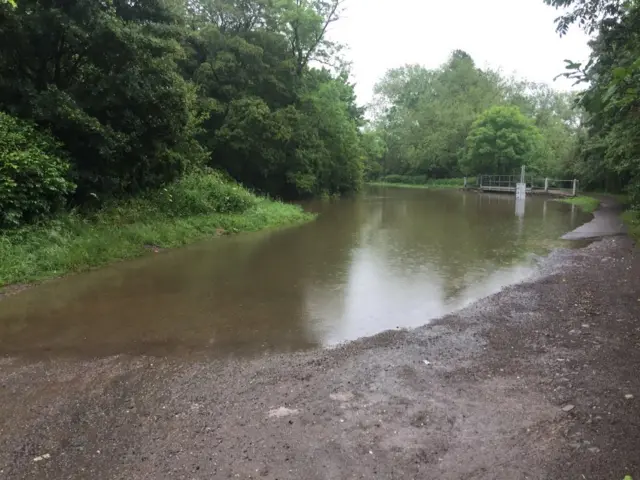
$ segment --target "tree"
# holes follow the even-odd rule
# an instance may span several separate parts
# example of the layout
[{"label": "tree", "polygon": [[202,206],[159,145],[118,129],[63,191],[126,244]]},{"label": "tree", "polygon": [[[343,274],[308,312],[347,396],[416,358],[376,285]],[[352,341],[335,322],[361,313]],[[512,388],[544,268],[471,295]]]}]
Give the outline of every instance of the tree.
[{"label": "tree", "polygon": [[500,89],[498,79],[494,73],[477,68],[469,55],[457,50],[441,68],[432,71],[415,65],[389,71],[376,87],[376,100],[378,107],[377,128],[383,132],[383,137],[388,147],[380,168],[384,174],[425,175],[436,178],[455,176],[459,174],[457,157],[472,123],[479,114],[500,99]]},{"label": "tree", "polygon": [[606,23],[619,17],[628,3],[624,0],[544,0],[545,3],[558,9],[567,10],[556,21],[557,31],[562,35],[566,34],[572,24],[577,23],[590,34],[598,30],[602,22]]},{"label": "tree", "polygon": [[83,204],[88,198],[133,195],[174,181],[189,171],[206,165],[224,171],[254,189],[281,197],[347,192],[360,187],[363,159],[360,130],[364,112],[356,106],[354,91],[344,68],[318,69],[318,63],[341,65],[338,46],[326,39],[327,28],[340,17],[341,0],[113,0],[108,2],[23,0],[14,8],[0,0],[0,108],[51,131],[68,151],[77,183],[75,202]]},{"label": "tree", "polygon": [[179,43],[180,35],[170,24],[180,22],[169,2],[95,2],[91,0],[73,0],[69,2],[43,2],[39,0],[22,0],[15,9],[0,5],[0,92],[0,108],[51,130],[70,154],[78,185],[77,198],[80,202],[92,195],[104,196],[138,192],[144,189],[157,187],[180,176],[188,167],[203,160],[203,150],[194,138],[201,119],[195,88],[178,73],[177,63],[184,53]]},{"label": "tree", "polygon": [[[640,192],[640,122],[637,114],[640,104],[640,6],[637,1],[597,0],[547,0],[548,4],[570,8],[569,13],[558,18],[558,30],[564,34],[572,23],[577,23],[589,33],[597,32],[597,36],[590,44],[592,51],[589,62],[585,65],[567,60],[566,76],[575,80],[577,84],[585,84],[587,88],[579,95],[579,103],[586,111],[585,132],[582,139],[580,159],[574,163],[574,169],[588,187],[612,190],[628,189]],[[640,208],[640,197],[636,204]]]},{"label": "tree", "polygon": [[466,142],[466,147],[460,158],[460,166],[462,171],[467,174],[511,174],[516,172],[522,165],[535,166],[538,159],[542,138],[538,130],[529,119],[524,116],[516,106],[497,106],[489,109],[474,122]]}]

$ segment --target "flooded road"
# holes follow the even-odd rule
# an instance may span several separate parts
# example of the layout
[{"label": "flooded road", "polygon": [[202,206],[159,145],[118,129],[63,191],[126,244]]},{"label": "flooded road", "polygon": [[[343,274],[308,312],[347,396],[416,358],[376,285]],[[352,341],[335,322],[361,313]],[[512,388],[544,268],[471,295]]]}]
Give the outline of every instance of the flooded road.
[{"label": "flooded road", "polygon": [[50,282],[0,302],[0,354],[27,356],[98,356],[125,353],[165,354],[186,353],[241,355],[273,351],[283,352],[336,344],[389,329],[419,326],[532,275],[536,256],[559,244],[557,239],[589,219],[574,207],[546,199],[530,197],[523,208],[510,196],[416,189],[371,188],[359,197],[330,203],[308,204],[308,208],[321,214],[315,222],[290,229],[218,238],[179,250],[170,251]]}]

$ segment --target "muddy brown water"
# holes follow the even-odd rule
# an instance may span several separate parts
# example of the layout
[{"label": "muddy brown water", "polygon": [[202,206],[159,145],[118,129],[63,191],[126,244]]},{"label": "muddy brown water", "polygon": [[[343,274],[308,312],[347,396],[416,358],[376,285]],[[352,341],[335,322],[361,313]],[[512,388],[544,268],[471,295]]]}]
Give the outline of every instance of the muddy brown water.
[{"label": "muddy brown water", "polygon": [[287,229],[218,238],[181,249],[161,253],[49,282],[0,302],[0,354],[32,356],[98,356],[125,353],[166,354],[187,353],[242,355],[274,351],[282,352],[336,344],[389,329],[419,326],[530,276],[536,271],[536,257],[559,244],[558,238],[591,218],[568,205],[535,196],[527,199],[523,209],[512,196],[453,191],[388,188],[370,188],[360,196],[332,202],[313,202],[304,206],[320,214],[315,222]]}]

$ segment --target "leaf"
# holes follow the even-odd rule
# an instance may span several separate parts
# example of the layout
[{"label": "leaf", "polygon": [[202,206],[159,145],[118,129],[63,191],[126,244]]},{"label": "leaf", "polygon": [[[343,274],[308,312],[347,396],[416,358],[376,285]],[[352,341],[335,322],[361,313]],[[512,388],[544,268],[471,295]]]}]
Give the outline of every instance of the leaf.
[{"label": "leaf", "polygon": [[622,67],[618,67],[614,69],[613,68],[612,75],[614,79],[614,80],[619,82],[620,81],[629,75],[630,71],[626,68]]}]

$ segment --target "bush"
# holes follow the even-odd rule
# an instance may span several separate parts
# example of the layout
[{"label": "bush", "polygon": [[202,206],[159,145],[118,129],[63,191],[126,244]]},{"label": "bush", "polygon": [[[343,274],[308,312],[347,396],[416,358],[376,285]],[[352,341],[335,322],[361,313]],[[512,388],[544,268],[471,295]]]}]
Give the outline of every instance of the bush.
[{"label": "bush", "polygon": [[210,170],[206,172],[193,172],[161,189],[149,191],[144,194],[124,200],[112,200],[103,205],[101,209],[89,217],[93,222],[122,225],[156,220],[160,218],[188,217],[221,213],[242,213],[259,203],[259,198],[245,188],[234,181],[226,178],[221,173]]},{"label": "bush", "polygon": [[221,173],[212,171],[204,173],[199,172],[190,174],[178,181],[157,192],[155,196],[162,213],[174,216],[185,216],[215,213],[242,213],[256,204],[257,197],[242,186],[224,179]]},{"label": "bush", "polygon": [[66,157],[62,152],[58,143],[50,134],[38,131],[34,125],[0,112],[0,227],[13,227],[45,217],[53,213],[65,204],[67,195],[73,191],[74,186],[67,178],[69,173],[70,165]]}]

